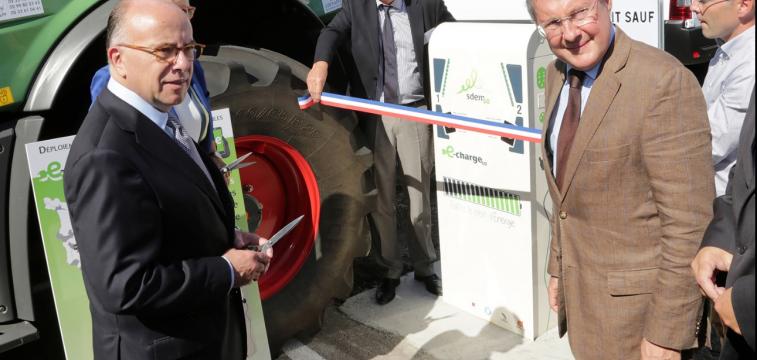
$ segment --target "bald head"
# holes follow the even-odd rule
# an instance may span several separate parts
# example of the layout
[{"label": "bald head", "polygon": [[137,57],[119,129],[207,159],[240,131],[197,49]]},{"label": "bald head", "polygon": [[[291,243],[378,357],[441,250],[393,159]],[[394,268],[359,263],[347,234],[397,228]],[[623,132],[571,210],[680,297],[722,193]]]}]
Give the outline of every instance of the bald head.
[{"label": "bald head", "polygon": [[172,106],[181,102],[185,96],[191,79],[194,56],[184,50],[189,45],[194,44],[191,25],[187,16],[174,2],[166,0],[121,0],[114,9],[109,20],[108,35],[108,48],[107,52],[111,77],[162,111],[167,111]]},{"label": "bald head", "polygon": [[144,16],[144,10],[148,9],[166,9],[171,6],[183,13],[182,9],[186,8],[190,5],[188,0],[120,0],[111,13],[108,19],[106,37],[106,47],[112,47],[114,44],[128,42],[127,34],[125,30],[125,21],[134,20],[144,21],[144,18],[137,18],[135,15],[140,13],[141,9]]}]

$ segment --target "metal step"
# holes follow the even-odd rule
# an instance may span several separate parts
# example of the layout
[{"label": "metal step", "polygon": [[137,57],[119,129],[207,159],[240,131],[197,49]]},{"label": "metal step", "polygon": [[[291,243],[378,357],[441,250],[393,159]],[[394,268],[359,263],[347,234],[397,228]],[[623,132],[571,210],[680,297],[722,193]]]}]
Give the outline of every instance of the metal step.
[{"label": "metal step", "polygon": [[39,339],[39,334],[36,328],[30,323],[26,321],[21,321],[23,322],[4,324],[0,324],[0,354],[9,350]]}]

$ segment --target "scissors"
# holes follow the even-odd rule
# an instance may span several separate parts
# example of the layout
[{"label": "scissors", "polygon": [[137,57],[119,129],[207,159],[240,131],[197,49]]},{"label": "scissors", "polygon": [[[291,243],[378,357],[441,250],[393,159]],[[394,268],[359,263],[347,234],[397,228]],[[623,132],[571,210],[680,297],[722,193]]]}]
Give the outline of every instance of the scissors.
[{"label": "scissors", "polygon": [[248,245],[247,249],[259,252],[265,252],[287,234],[303,219],[304,215],[300,215],[282,228],[273,235],[267,242],[262,245]]},{"label": "scissors", "polygon": [[227,165],[221,168],[220,171],[224,174],[234,170],[239,169],[255,164],[255,162],[251,162],[243,163],[243,161],[249,157],[252,153],[253,152],[250,152],[238,158]]}]

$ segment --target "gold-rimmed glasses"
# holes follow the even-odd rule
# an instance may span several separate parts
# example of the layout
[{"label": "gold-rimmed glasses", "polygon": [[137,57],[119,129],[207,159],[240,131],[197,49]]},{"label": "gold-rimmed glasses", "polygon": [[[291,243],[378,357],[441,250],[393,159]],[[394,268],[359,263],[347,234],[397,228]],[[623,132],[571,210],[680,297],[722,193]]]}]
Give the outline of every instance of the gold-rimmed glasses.
[{"label": "gold-rimmed glasses", "polygon": [[591,6],[585,7],[574,11],[569,15],[564,17],[551,19],[541,24],[539,24],[537,28],[540,35],[545,38],[552,38],[561,35],[563,32],[563,25],[568,22],[569,22],[578,27],[584,26],[597,21],[596,13],[597,5],[599,0],[595,0]]},{"label": "gold-rimmed glasses", "polygon": [[166,45],[155,48],[129,44],[120,44],[116,45],[145,52],[155,56],[158,60],[170,63],[175,63],[180,52],[189,60],[192,61],[201,56],[205,45],[193,42],[183,46],[171,45]]},{"label": "gold-rimmed glasses", "polygon": [[699,10],[698,13],[703,16],[712,6],[723,3],[730,0],[720,0],[716,1],[710,0],[692,0],[691,5],[692,9],[693,8],[695,4],[699,4],[697,6]]}]

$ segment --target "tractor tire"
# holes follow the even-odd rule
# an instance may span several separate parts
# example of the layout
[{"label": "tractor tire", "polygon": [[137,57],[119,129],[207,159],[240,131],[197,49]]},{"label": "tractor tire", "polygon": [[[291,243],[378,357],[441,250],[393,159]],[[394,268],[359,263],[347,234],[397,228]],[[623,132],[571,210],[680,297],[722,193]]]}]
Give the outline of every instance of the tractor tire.
[{"label": "tractor tire", "polygon": [[366,172],[372,165],[372,154],[365,146],[353,112],[317,106],[305,111],[299,109],[297,98],[306,92],[306,78],[309,68],[281,54],[270,51],[228,46],[222,46],[216,56],[205,56],[201,58],[211,96],[211,104],[214,109],[229,108],[236,142],[245,136],[258,135],[276,138],[290,145],[305,158],[315,176],[320,197],[320,212],[314,246],[299,272],[280,290],[263,299],[263,309],[270,348],[274,358],[288,339],[298,335],[310,336],[320,329],[325,308],[337,299],[345,299],[350,293],[353,283],[353,261],[355,257],[367,255],[370,249],[369,228],[365,217],[375,206],[375,191],[369,191],[372,181],[367,181]]}]

